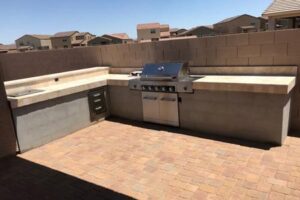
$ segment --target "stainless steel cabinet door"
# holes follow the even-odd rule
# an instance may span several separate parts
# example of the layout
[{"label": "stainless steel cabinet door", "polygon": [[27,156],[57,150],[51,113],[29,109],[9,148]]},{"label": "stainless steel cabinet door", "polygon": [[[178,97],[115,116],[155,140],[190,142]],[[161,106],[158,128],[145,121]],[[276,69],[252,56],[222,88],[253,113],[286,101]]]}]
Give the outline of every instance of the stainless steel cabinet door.
[{"label": "stainless steel cabinet door", "polygon": [[156,123],[160,123],[159,120],[159,93],[146,92],[142,92],[143,113],[143,117],[144,121],[152,122]]},{"label": "stainless steel cabinet door", "polygon": [[160,93],[159,98],[159,115],[160,123],[174,126],[179,126],[179,122],[178,105],[178,98],[177,94],[171,93]]}]

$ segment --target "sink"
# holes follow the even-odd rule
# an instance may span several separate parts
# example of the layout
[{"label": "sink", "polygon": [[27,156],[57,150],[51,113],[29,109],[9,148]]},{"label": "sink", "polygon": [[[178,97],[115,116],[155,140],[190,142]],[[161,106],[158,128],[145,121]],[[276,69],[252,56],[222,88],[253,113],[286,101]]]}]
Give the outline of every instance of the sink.
[{"label": "sink", "polygon": [[42,92],[45,90],[35,89],[30,89],[32,90],[27,90],[11,94],[8,94],[9,97],[19,97],[28,95]]}]

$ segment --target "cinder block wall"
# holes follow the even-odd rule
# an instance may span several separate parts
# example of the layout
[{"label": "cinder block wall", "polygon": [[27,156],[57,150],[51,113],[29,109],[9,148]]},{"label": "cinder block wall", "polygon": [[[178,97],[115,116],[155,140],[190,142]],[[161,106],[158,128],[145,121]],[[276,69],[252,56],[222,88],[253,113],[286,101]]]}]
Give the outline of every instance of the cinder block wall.
[{"label": "cinder block wall", "polygon": [[[101,48],[103,64],[109,65],[116,68],[129,67],[135,68],[140,67],[145,63],[150,62],[181,61],[188,61],[190,65],[195,67],[214,66],[272,66],[293,65],[300,66],[300,29],[277,31],[239,34],[182,40],[137,44],[117,45],[105,46]],[[299,77],[300,73],[298,69],[297,81],[297,85],[294,91],[292,102],[291,127],[295,130],[300,130],[300,82]]]},{"label": "cinder block wall", "polygon": [[99,47],[90,47],[86,48],[62,49],[57,50],[45,51],[39,51],[22,53],[0,54],[0,65],[2,65],[3,71],[2,70],[3,76],[5,81],[31,77],[49,74],[81,69],[91,67],[102,65],[101,50]]},{"label": "cinder block wall", "polygon": [[268,66],[273,65],[291,65],[300,64],[300,29],[288,30],[270,32],[264,32],[239,34],[200,38],[181,40],[167,41],[147,43],[137,44],[129,44],[102,46],[101,49],[103,64],[109,65],[115,67],[139,67],[148,62],[179,61],[177,60],[188,61],[193,66],[245,66],[264,65]]}]

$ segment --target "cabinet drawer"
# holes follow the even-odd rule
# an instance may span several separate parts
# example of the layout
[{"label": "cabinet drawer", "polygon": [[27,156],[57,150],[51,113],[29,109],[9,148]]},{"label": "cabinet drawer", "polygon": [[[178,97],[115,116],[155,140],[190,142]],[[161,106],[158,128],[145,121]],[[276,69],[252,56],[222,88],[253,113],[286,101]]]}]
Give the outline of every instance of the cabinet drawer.
[{"label": "cabinet drawer", "polygon": [[107,110],[106,103],[106,89],[104,88],[100,88],[89,92],[88,94],[88,98],[90,110],[90,113],[91,121],[95,121],[103,117],[105,117],[105,114]]}]

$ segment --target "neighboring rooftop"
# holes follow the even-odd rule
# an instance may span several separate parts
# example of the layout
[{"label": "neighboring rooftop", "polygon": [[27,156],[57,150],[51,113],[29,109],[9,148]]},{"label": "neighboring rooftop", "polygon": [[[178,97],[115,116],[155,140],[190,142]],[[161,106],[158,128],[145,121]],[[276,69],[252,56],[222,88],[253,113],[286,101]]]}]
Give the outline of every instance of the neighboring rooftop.
[{"label": "neighboring rooftop", "polygon": [[80,32],[76,35],[79,36],[83,36],[87,34],[91,34],[88,32]]},{"label": "neighboring rooftop", "polygon": [[51,38],[52,36],[52,35],[38,34],[26,34],[21,37],[17,39],[17,40],[25,36],[29,36],[42,40],[46,40]]},{"label": "neighboring rooftop", "polygon": [[160,27],[161,29],[165,28],[169,28],[169,25],[167,24],[161,24]]},{"label": "neighboring rooftop", "polygon": [[299,13],[300,11],[300,0],[274,0],[272,4],[264,11],[263,16],[274,16],[284,14],[288,14]]},{"label": "neighboring rooftop", "polygon": [[160,28],[161,27],[160,23],[147,23],[143,24],[139,24],[137,25],[137,29],[151,29],[154,28],[152,29]]},{"label": "neighboring rooftop", "polygon": [[55,34],[52,36],[53,38],[58,37],[65,37],[72,36],[74,34],[79,32],[77,31],[68,31],[66,32],[59,32]]},{"label": "neighboring rooftop", "polygon": [[212,25],[209,25],[205,26],[200,26],[194,27],[190,29],[185,31],[178,34],[178,36],[185,36],[191,34],[193,34],[197,29],[208,30],[209,32],[213,32],[217,33],[218,32],[214,30]]},{"label": "neighboring rooftop", "polygon": [[241,14],[243,15],[239,15],[227,18],[221,21],[216,23],[216,24],[220,24],[230,22],[235,20],[241,17],[246,16],[253,17],[255,17],[247,14]]},{"label": "neighboring rooftop", "polygon": [[31,36],[42,40],[45,39],[50,39],[51,35],[45,35],[35,34],[31,34],[33,35],[29,35]]},{"label": "neighboring rooftop", "polygon": [[130,39],[128,35],[125,33],[116,33],[112,34],[106,34],[108,35],[112,37],[113,37],[124,40],[129,39]]}]

